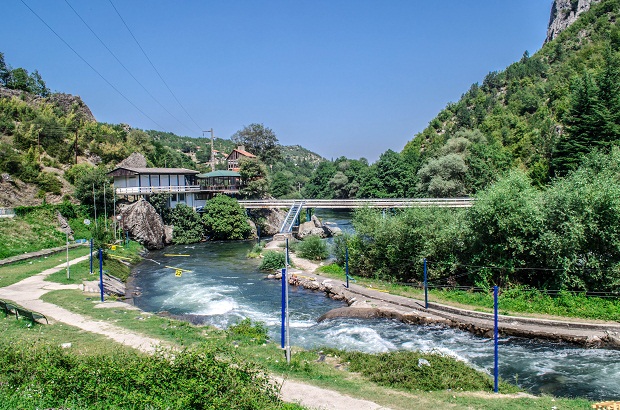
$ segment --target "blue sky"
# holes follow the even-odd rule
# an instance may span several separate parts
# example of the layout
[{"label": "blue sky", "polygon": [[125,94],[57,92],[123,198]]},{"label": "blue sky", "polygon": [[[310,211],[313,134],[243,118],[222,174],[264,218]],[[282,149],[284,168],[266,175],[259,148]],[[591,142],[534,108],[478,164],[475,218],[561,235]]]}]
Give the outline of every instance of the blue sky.
[{"label": "blue sky", "polygon": [[[371,0],[205,1],[111,0],[173,93],[174,97],[149,63],[108,0],[4,0],[2,10],[3,22],[0,26],[0,50],[9,64],[32,71],[37,68],[51,90],[80,95],[100,122],[126,123],[142,129],[157,129],[195,137],[203,136],[201,131],[214,127],[216,137],[227,138],[245,125],[257,122],[273,129],[283,145],[302,145],[329,159],[344,155],[351,158],[364,157],[374,162],[388,148],[399,152],[447,103],[458,100],[473,82],[481,82],[489,71],[500,70],[520,58],[526,49],[532,54],[544,43],[552,0]],[[24,4],[28,5],[95,69],[150,118],[144,115],[110,86],[41,22]],[[68,5],[74,9],[156,99],[152,98],[114,59]]]}]

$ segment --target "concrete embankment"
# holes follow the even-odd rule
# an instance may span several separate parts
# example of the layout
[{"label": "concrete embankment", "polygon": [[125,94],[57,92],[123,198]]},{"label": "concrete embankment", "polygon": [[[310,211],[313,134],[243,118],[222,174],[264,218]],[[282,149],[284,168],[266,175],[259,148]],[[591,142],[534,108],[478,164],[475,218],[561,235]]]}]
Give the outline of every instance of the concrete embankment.
[{"label": "concrete embankment", "polygon": [[[423,301],[391,294],[353,284],[346,288],[343,282],[300,271],[291,270],[289,280],[291,285],[324,292],[329,297],[340,300],[345,300],[349,306],[332,310],[323,315],[318,321],[342,317],[371,318],[389,318],[412,324],[437,324],[462,329],[484,337],[493,337],[494,320],[492,314],[466,310],[431,302],[426,310]],[[500,335],[515,336],[573,343],[586,347],[607,347],[620,348],[620,322],[573,321],[499,315],[498,323]]]}]

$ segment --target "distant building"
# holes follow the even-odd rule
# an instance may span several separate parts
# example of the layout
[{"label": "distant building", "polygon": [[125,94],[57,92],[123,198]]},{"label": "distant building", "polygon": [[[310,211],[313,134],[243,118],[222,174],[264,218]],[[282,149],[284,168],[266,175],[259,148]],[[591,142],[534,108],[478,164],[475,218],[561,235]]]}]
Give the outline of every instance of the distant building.
[{"label": "distant building", "polygon": [[244,146],[240,146],[235,149],[230,153],[226,159],[228,166],[228,171],[239,171],[239,160],[243,158],[256,158],[256,155],[250,153],[246,151]]}]

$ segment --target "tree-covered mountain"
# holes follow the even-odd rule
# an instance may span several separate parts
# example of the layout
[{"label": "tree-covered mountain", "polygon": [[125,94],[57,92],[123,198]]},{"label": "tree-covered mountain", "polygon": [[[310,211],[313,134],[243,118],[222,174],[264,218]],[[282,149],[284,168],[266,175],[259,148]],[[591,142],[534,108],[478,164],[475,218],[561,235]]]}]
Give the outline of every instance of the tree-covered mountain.
[{"label": "tree-covered mountain", "polygon": [[536,185],[543,186],[577,168],[583,156],[593,149],[607,151],[620,140],[620,29],[617,24],[620,11],[620,0],[578,1],[555,0],[552,10],[549,39],[534,56],[525,51],[520,59],[502,71],[491,72],[479,83],[473,84],[457,102],[449,104],[398,153],[389,150],[382,154],[377,162],[369,165],[365,159],[359,161],[340,158],[330,164],[322,164],[311,177],[305,193],[309,197],[447,197],[472,195],[487,187],[511,169],[518,168],[526,171]]},{"label": "tree-covered mountain", "polygon": [[487,186],[501,174],[511,168],[524,168],[537,184],[544,185],[552,178],[559,177],[576,168],[585,154],[596,148],[607,150],[620,141],[619,79],[620,71],[620,29],[616,23],[620,12],[620,0],[603,0],[580,15],[576,21],[531,57],[526,50],[521,59],[500,72],[490,72],[481,83],[474,83],[458,102],[449,104],[430,122],[429,126],[407,144],[401,154],[415,163],[417,192],[422,195],[443,196],[471,194]]},{"label": "tree-covered mountain", "polygon": [[[75,191],[72,186],[83,172],[94,167],[102,175],[134,152],[142,153],[151,167],[181,167],[206,171],[210,170],[211,152],[211,140],[208,134],[202,138],[194,138],[161,131],[137,129],[125,124],[108,124],[97,122],[86,104],[78,97],[60,93],[50,93],[40,74],[35,70],[31,75],[24,67],[13,68],[5,62],[4,55],[0,52],[0,174],[0,206],[32,205],[75,198]],[[299,196],[299,192],[316,166],[324,158],[297,145],[288,147],[279,145],[276,138],[277,161],[272,161],[269,174],[269,183],[274,185],[278,196]],[[214,138],[215,159],[217,168],[226,168],[225,158],[238,145],[231,139]],[[93,175],[91,179],[99,181],[103,177]]]}]

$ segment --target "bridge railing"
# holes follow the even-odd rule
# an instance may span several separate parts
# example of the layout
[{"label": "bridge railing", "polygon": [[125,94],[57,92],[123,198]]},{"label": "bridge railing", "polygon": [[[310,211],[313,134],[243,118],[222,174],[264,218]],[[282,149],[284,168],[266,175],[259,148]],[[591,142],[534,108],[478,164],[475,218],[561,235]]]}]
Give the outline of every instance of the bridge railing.
[{"label": "bridge railing", "polygon": [[[472,206],[474,199],[466,197],[462,198],[408,198],[386,199],[342,199],[338,200],[316,199],[304,199],[304,208],[354,209],[366,207],[387,209],[392,208],[423,207],[449,207],[453,208],[468,207]],[[238,202],[242,207],[249,208],[291,208],[297,200],[275,200],[242,200]]]}]

